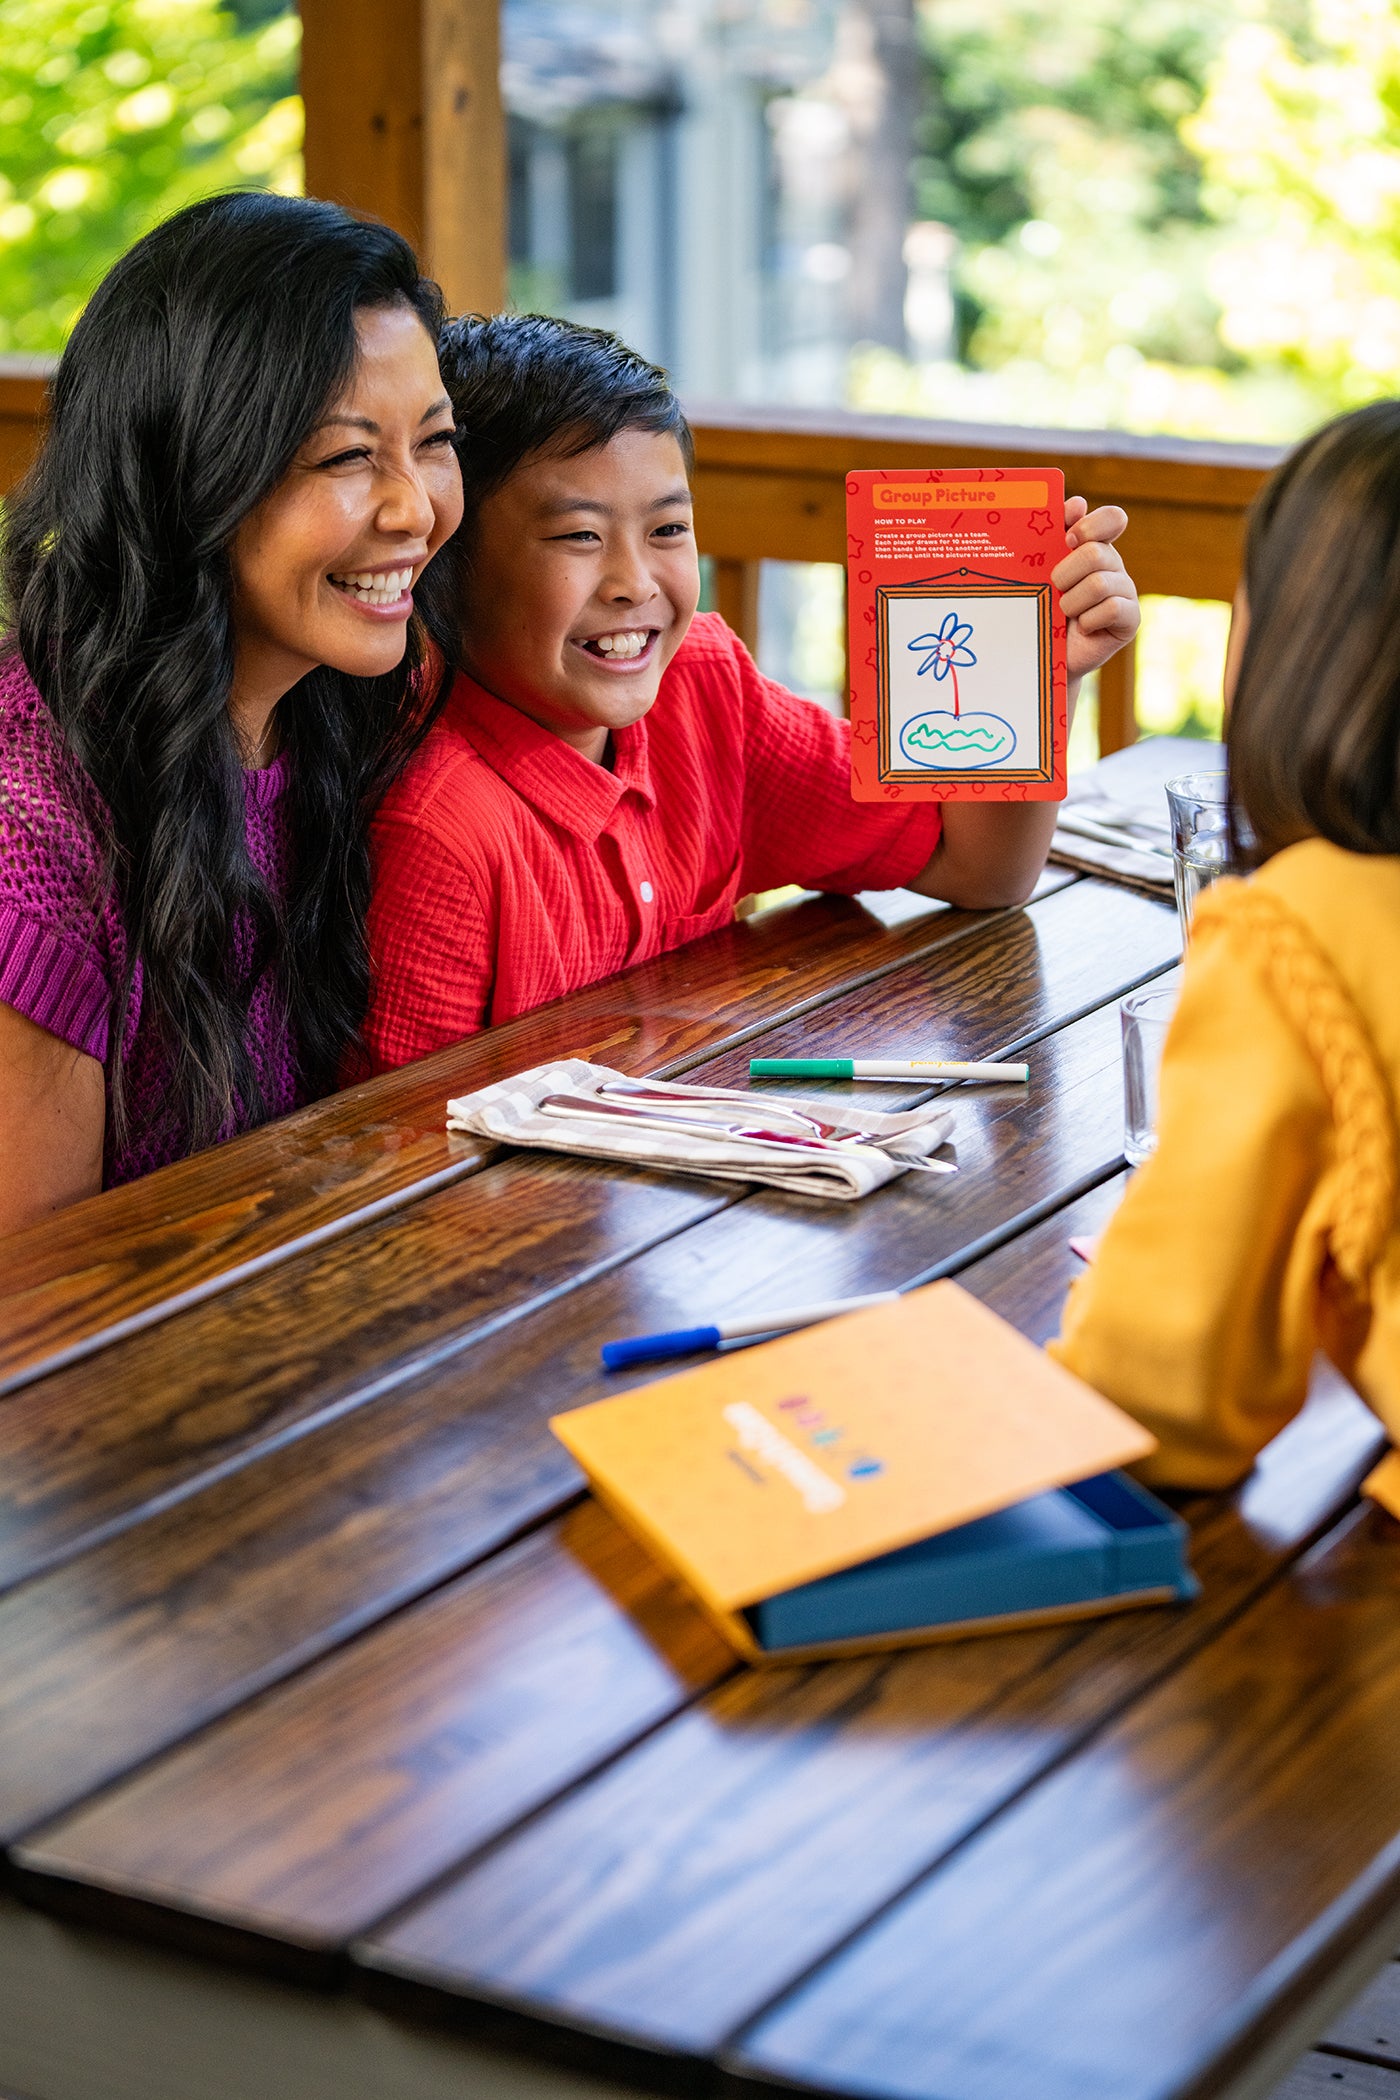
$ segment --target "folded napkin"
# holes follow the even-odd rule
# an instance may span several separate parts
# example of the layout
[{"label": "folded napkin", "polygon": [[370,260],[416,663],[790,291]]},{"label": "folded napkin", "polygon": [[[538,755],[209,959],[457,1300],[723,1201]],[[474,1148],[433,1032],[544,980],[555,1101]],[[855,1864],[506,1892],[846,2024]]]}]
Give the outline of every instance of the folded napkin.
[{"label": "folded napkin", "polygon": [[[1084,872],[1105,876],[1160,897],[1173,892],[1170,822],[1164,783],[1175,776],[1224,768],[1224,747],[1210,740],[1175,737],[1146,737],[1098,762],[1093,768],[1070,777],[1061,816],[1053,837],[1050,858]],[[1126,842],[1095,839],[1071,828],[1076,816],[1127,835]]]},{"label": "folded napkin", "polygon": [[[954,1121],[949,1111],[933,1103],[902,1113],[877,1112],[826,1099],[821,1101],[645,1080],[646,1087],[719,1118],[714,1135],[670,1126],[660,1121],[559,1116],[537,1105],[548,1095],[571,1094],[585,1097],[611,1081],[627,1085],[626,1075],[575,1058],[536,1067],[448,1103],[447,1128],[513,1144],[623,1161],[678,1172],[759,1183],[834,1200],[857,1200],[902,1172],[946,1141]],[[800,1129],[776,1112],[784,1106],[824,1121],[869,1133],[869,1143],[833,1143],[813,1151],[734,1135],[721,1127],[723,1120],[756,1128]]]},{"label": "folded napkin", "polygon": [[[1171,838],[1165,794],[1147,803],[1124,802],[1104,793],[1091,774],[1070,781],[1062,810],[1072,823],[1057,822],[1050,857],[1085,872],[1109,876],[1157,894],[1170,895],[1173,889],[1173,866],[1170,856]],[[1121,833],[1141,844],[1116,843],[1088,836],[1073,829],[1072,820],[1077,815]]]}]

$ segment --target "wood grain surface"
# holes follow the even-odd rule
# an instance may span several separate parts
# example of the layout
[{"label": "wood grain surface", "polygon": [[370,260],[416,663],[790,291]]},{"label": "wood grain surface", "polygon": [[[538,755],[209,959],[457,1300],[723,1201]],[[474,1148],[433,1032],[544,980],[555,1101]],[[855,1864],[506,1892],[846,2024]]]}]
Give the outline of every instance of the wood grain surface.
[{"label": "wood grain surface", "polygon": [[1355,1512],[1244,1615],[1076,1758],[1000,1818],[754,2031],[736,2053],[735,2068],[864,2092],[995,2100],[1024,2089],[1045,2100],[1142,2100],[1219,2092],[1343,1952],[1400,1901],[1400,1526],[1368,1507]]},{"label": "wood grain surface", "polygon": [[1400,1962],[1391,1961],[1376,1978],[1371,1986],[1326,2033],[1326,2045],[1400,2070]]},{"label": "wood grain surface", "polygon": [[[1117,1015],[1111,1006],[1035,1046],[1039,1087],[991,1090],[958,1103],[959,1154],[969,1165],[952,1183],[909,1175],[857,1205],[821,1204],[767,1192],[747,1198],[504,1325],[485,1323],[478,1339],[273,1447],[153,1505],[79,1555],[0,1597],[0,1830],[12,1836],[499,1546],[579,1492],[579,1473],[546,1427],[547,1415],[616,1387],[599,1368],[598,1345],[606,1336],[672,1327],[702,1304],[718,1315],[802,1291],[839,1294],[905,1283],[1014,1222],[1027,1206],[1118,1168]],[[108,1531],[115,1480],[129,1463],[118,1415],[90,1471]],[[55,1513],[70,1555],[81,1523],[82,1498],[70,1487]],[[0,1408],[0,1481],[9,1421],[30,1396],[17,1394]],[[227,1388],[236,1407],[236,1363]]]},{"label": "wood grain surface", "polygon": [[71,1365],[0,1401],[0,1590],[30,1577],[244,1460],[430,1369],[444,1370],[487,1331],[742,1199],[742,1186],[534,1154],[503,1155],[466,1183],[436,1191],[397,1215],[299,1257],[107,1348],[97,1378],[89,1362]]},{"label": "wood grain surface", "polygon": [[[0,1417],[0,1832],[11,1882],[34,1901],[104,1927],[358,1991],[378,2004],[659,2088],[734,2093],[777,2085],[903,2100],[1212,2100],[1400,1898],[1400,1527],[1355,1506],[1355,1487],[1384,1440],[1359,1400],[1330,1378],[1235,1495],[1186,1499],[1200,1603],[806,1669],[742,1671],[679,1589],[587,1498],[546,1417],[623,1384],[598,1368],[602,1338],[952,1273],[1036,1341],[1053,1331],[1075,1263],[1068,1238],[1098,1229],[1122,1191],[1118,994],[1172,963],[1175,917],[1157,903],[1085,881],[993,918],[809,899],[362,1090],[383,1139],[360,1150],[353,1095],[180,1169],[128,1211],[108,1275],[61,1303],[75,1251],[28,1240],[36,1335],[95,1352],[9,1393]],[[566,1048],[743,1085],[750,1053],[989,1054],[1024,1043],[1032,1087],[954,1091],[956,1179],[907,1178],[852,1206],[529,1155],[433,1154],[445,1096]],[[1386,2100],[1399,2076],[1394,1967],[1299,2065],[1274,2100]],[[871,1087],[830,1092],[898,1106],[912,1091]],[[188,1274],[195,1302],[169,1313],[171,1281]],[[254,1208],[204,1232],[223,1202]]]},{"label": "wood grain surface", "polygon": [[[595,2038],[598,2064],[617,2071],[643,2054],[703,2060],[815,1963],[1122,1709],[1205,1645],[1345,1507],[1379,1444],[1376,1422],[1352,1395],[1332,1386],[1274,1447],[1242,1497],[1195,1498],[1187,1507],[1204,1595],[1198,1604],[803,1670],[748,1672],[722,1686],[359,1950],[368,1971],[411,1979],[415,2006],[457,1997],[511,2014],[510,2029],[547,2048],[549,2027],[561,2021]],[[1058,1265],[1061,1295],[1071,1266],[1066,1232],[1092,1228],[1105,1207],[1100,1200],[1047,1222],[1016,1244],[1035,1274],[1026,1300],[1015,1274],[996,1287],[972,1272],[965,1278],[1017,1326],[1044,1301],[1044,1267]],[[844,2018],[860,2026],[854,2000],[844,2001]],[[865,2062],[849,2083],[869,2083]]]},{"label": "wood grain surface", "polygon": [[1329,2053],[1309,2052],[1269,2096],[1267,2100],[1400,2100],[1400,2071],[1381,2068],[1366,2062],[1344,2059]]},{"label": "wood grain surface", "polygon": [[[486,1148],[445,1133],[445,1100],[552,1056],[583,1053],[632,1072],[668,1068],[727,1038],[810,1006],[853,977],[872,976],[988,923],[988,915],[953,911],[900,894],[906,912],[890,927],[853,900],[824,896],[765,912],[411,1066],[346,1091],[225,1145],[74,1206],[0,1246],[0,1392],[227,1285],[474,1171]],[[1065,870],[1049,870],[1036,893],[1050,895],[1066,881]]]},{"label": "wood grain surface", "polygon": [[[745,1198],[743,1188],[524,1154],[496,1160],[469,1179],[222,1291],[181,1315],[107,1346],[97,1380],[83,1361],[49,1374],[0,1405],[0,1588],[31,1575],[240,1459],[436,1365],[441,1374],[491,1326],[634,1258],[644,1249]],[[1097,913],[1077,904],[1081,884],[884,973],[842,1001],[842,1036],[855,1051],[916,1039],[934,1012],[940,1045],[952,1056],[985,1056],[1061,1011],[1095,1008],[1094,1032],[1036,1052],[1032,1087],[965,1090],[953,1096],[966,1173],[938,1204],[920,1176],[918,1197],[902,1183],[874,1200],[882,1218],[894,1198],[950,1225],[928,1256],[937,1261],[1118,1155],[1117,1016],[1101,1003],[1174,952],[1175,915],[1124,891],[1107,892]],[[771,1273],[769,1215],[822,1221],[809,1238],[865,1239],[871,1207],[775,1200],[754,1210],[746,1232],[757,1271]],[[921,1097],[914,1089],[866,1087],[890,1106]],[[977,1143],[991,1121],[997,1143]]]},{"label": "wood grain surface", "polygon": [[[148,1932],[159,1904],[313,1952],[335,1947],[737,1666],[736,1658],[663,1573],[589,1500],[465,1579],[452,1583],[241,1712],[15,1854],[26,1882],[36,1875],[71,1885],[42,1891],[110,1924],[120,1895],[144,1899]],[[95,1904],[80,1900],[87,1887],[103,1892]]]}]

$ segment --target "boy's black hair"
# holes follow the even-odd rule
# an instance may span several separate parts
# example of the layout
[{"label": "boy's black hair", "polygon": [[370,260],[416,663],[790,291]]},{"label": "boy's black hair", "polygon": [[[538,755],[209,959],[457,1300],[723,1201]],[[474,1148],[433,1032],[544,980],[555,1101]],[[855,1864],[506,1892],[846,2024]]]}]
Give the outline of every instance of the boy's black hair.
[{"label": "boy's black hair", "polygon": [[690,472],[694,458],[692,434],[665,371],[636,354],[612,333],[549,316],[505,313],[490,316],[468,315],[447,322],[439,336],[439,365],[455,411],[465,499],[464,529],[469,533],[481,505],[526,458],[543,453],[568,458],[604,445],[626,428],[674,435]]},{"label": "boy's black hair", "polygon": [[1400,854],[1400,400],[1382,400],[1336,419],[1294,450],[1261,491],[1252,509],[1244,567],[1249,620],[1227,732],[1233,798],[1248,818],[1257,842],[1248,857],[1256,861],[1314,834],[1355,853]]}]

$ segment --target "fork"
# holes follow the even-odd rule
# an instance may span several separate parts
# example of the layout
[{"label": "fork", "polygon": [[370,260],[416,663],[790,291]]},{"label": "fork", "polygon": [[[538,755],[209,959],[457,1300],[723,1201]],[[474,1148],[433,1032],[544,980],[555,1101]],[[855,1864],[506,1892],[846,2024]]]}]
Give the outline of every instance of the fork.
[{"label": "fork", "polygon": [[[858,1145],[881,1150],[869,1134],[832,1125],[817,1126],[815,1119],[798,1118],[816,1129],[840,1134],[829,1137],[820,1134],[809,1136],[744,1124],[722,1123],[628,1107],[622,1103],[603,1099],[600,1095],[555,1094],[542,1098],[536,1105],[541,1111],[565,1118],[592,1119],[614,1117],[668,1127],[700,1135],[725,1135],[752,1142],[761,1142],[826,1153]],[[900,1167],[946,1175],[956,1173],[956,1166],[947,1162],[924,1160],[886,1151],[885,1156]]]},{"label": "fork", "polygon": [[[699,1111],[690,1120],[703,1120],[712,1105],[715,1111],[733,1113],[736,1106],[731,1096],[714,1096],[712,1102],[702,1098],[689,1098],[625,1082],[621,1085],[609,1081],[598,1089],[595,1099],[622,1095],[627,1099],[657,1103],[668,1109],[673,1117],[688,1110]],[[876,1142],[870,1134],[849,1126],[825,1122],[785,1102],[764,1100],[764,1114],[785,1116],[808,1128],[820,1138],[834,1142]]]}]

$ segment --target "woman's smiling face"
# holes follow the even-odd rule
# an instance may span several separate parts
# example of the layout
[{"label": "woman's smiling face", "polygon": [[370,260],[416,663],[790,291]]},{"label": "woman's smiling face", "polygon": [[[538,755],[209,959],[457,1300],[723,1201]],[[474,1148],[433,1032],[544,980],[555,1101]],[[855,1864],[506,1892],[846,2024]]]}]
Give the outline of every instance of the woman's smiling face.
[{"label": "woman's smiling face", "polygon": [[231,543],[235,672],[231,709],[241,729],[258,731],[281,694],[322,663],[353,676],[375,676],[395,668],[404,654],[415,581],[461,519],[461,478],[452,444],[454,424],[431,339],[410,306],[397,305],[364,311],[357,318],[357,363],[342,396],[332,404],[277,487],[246,518]]},{"label": "woman's smiling face", "polygon": [[528,458],[483,503],[472,525],[463,635],[464,662],[477,681],[592,759],[603,760],[610,733],[641,719],[655,700],[662,674],[681,644],[698,603],[699,581],[685,463],[674,435],[626,428],[610,441],[570,457],[549,453]]}]

